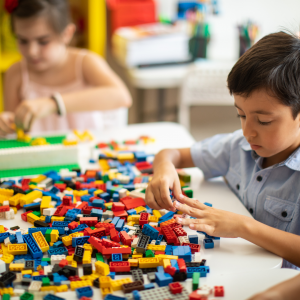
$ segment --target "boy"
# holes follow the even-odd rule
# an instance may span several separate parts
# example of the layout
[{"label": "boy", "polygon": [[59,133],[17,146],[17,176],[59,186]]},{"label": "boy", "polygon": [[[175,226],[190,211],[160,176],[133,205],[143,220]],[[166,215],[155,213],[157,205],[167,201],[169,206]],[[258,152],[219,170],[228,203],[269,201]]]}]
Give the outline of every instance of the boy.
[{"label": "boy", "polygon": [[[300,266],[299,250],[300,244],[300,223],[299,213],[300,177],[300,40],[295,36],[283,32],[279,32],[264,37],[243,55],[235,65],[228,76],[228,89],[234,97],[238,116],[241,120],[242,129],[230,134],[218,135],[195,144],[189,149],[164,149],[156,156],[153,167],[154,175],[146,193],[146,204],[155,209],[180,210],[198,219],[187,219],[177,218],[178,222],[195,230],[204,231],[210,235],[230,237],[241,237],[279,255],[285,259],[283,266],[287,267]],[[195,166],[202,170],[206,179],[219,176],[224,176],[228,185],[255,218],[253,219],[208,207],[198,201],[182,196],[179,180],[175,168],[186,168]],[[178,201],[172,202],[169,196],[169,187]]]}]

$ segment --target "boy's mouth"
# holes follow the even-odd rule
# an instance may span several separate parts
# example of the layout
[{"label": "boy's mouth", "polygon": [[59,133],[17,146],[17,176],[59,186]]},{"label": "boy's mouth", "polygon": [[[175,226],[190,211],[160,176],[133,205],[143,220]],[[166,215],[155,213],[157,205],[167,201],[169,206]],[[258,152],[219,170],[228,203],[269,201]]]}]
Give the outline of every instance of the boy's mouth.
[{"label": "boy's mouth", "polygon": [[262,148],[262,147],[258,145],[250,144],[250,145],[252,149],[253,150],[257,150],[261,148]]}]

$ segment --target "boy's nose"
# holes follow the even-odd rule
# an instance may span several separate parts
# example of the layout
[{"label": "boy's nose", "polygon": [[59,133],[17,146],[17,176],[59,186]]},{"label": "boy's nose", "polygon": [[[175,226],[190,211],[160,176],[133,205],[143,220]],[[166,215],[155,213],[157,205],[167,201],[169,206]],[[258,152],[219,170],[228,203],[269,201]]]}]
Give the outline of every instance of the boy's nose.
[{"label": "boy's nose", "polygon": [[34,58],[37,57],[38,53],[38,47],[37,43],[33,42],[29,44],[28,49],[28,55],[30,58]]},{"label": "boy's nose", "polygon": [[243,134],[247,140],[248,140],[256,136],[257,134],[257,133],[249,121],[247,123],[247,120],[246,120],[243,127]]}]

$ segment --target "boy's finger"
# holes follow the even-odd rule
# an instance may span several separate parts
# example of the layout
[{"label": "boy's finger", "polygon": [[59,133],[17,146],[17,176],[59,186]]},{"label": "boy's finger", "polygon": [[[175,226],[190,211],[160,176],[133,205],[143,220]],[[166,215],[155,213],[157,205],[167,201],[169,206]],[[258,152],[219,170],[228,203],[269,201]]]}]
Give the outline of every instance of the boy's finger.
[{"label": "boy's finger", "polygon": [[163,186],[162,185],[160,189],[161,195],[161,199],[163,202],[164,208],[168,210],[175,211],[177,210],[173,207],[173,203],[170,196],[170,191],[168,186],[166,185]]},{"label": "boy's finger", "polygon": [[177,199],[182,196],[181,188],[179,180],[175,180],[174,184],[172,189],[174,197]]},{"label": "boy's finger", "polygon": [[159,188],[153,188],[152,186],[152,191],[154,198],[155,201],[157,206],[160,207],[157,209],[161,209],[165,207],[162,206],[163,204],[161,200],[160,192]]},{"label": "boy's finger", "polygon": [[151,187],[149,187],[148,189],[147,187],[145,198],[146,203],[150,208],[158,210],[161,209],[157,204],[154,198],[154,196],[151,190]]},{"label": "boy's finger", "polygon": [[184,213],[188,214],[190,216],[198,218],[203,217],[203,213],[202,215],[201,210],[193,208],[185,204],[183,204],[177,201],[174,201],[174,207],[178,210],[182,211]]},{"label": "boy's finger", "polygon": [[191,207],[203,210],[208,208],[209,207],[205,205],[198,200],[194,198],[189,198],[183,195],[180,197],[179,197],[178,201]]},{"label": "boy's finger", "polygon": [[204,220],[200,219],[191,219],[187,218],[186,220],[186,218],[176,217],[175,219],[177,223],[178,223],[185,226],[189,226],[191,224],[198,224],[203,223],[203,224],[205,223]]}]

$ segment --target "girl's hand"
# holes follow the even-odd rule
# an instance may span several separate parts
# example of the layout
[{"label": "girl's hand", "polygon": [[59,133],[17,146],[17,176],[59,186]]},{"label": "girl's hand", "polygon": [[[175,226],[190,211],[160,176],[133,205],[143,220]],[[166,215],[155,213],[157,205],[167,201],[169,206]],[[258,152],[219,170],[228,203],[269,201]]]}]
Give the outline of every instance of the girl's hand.
[{"label": "girl's hand", "polygon": [[175,197],[179,197],[181,194],[181,188],[179,178],[176,170],[174,166],[171,162],[163,162],[159,167],[159,171],[155,172],[154,175],[147,188],[146,193],[145,201],[148,206],[154,209],[165,209],[173,211],[176,211],[171,200],[169,188],[172,190]]},{"label": "girl's hand", "polygon": [[16,127],[24,130],[25,131],[29,131],[34,120],[42,118],[57,112],[57,108],[56,104],[54,100],[49,98],[41,98],[39,99],[29,100],[25,100],[21,102],[21,103],[17,108],[15,114],[15,119]]},{"label": "girl's hand", "polygon": [[240,231],[243,230],[243,223],[245,223],[248,217],[247,217],[230,212],[217,209],[207,206],[200,202],[196,199],[192,199],[184,196],[180,196],[182,197],[176,198],[181,202],[175,201],[173,205],[175,208],[189,215],[198,219],[186,219],[178,217],[176,219],[177,223],[189,226],[192,230],[202,231],[212,236],[223,237],[228,237],[235,238],[240,236]]},{"label": "girl's hand", "polygon": [[14,124],[15,114],[11,112],[2,112],[0,115],[0,137],[4,137],[8,134],[14,133],[15,132],[14,128]]}]

